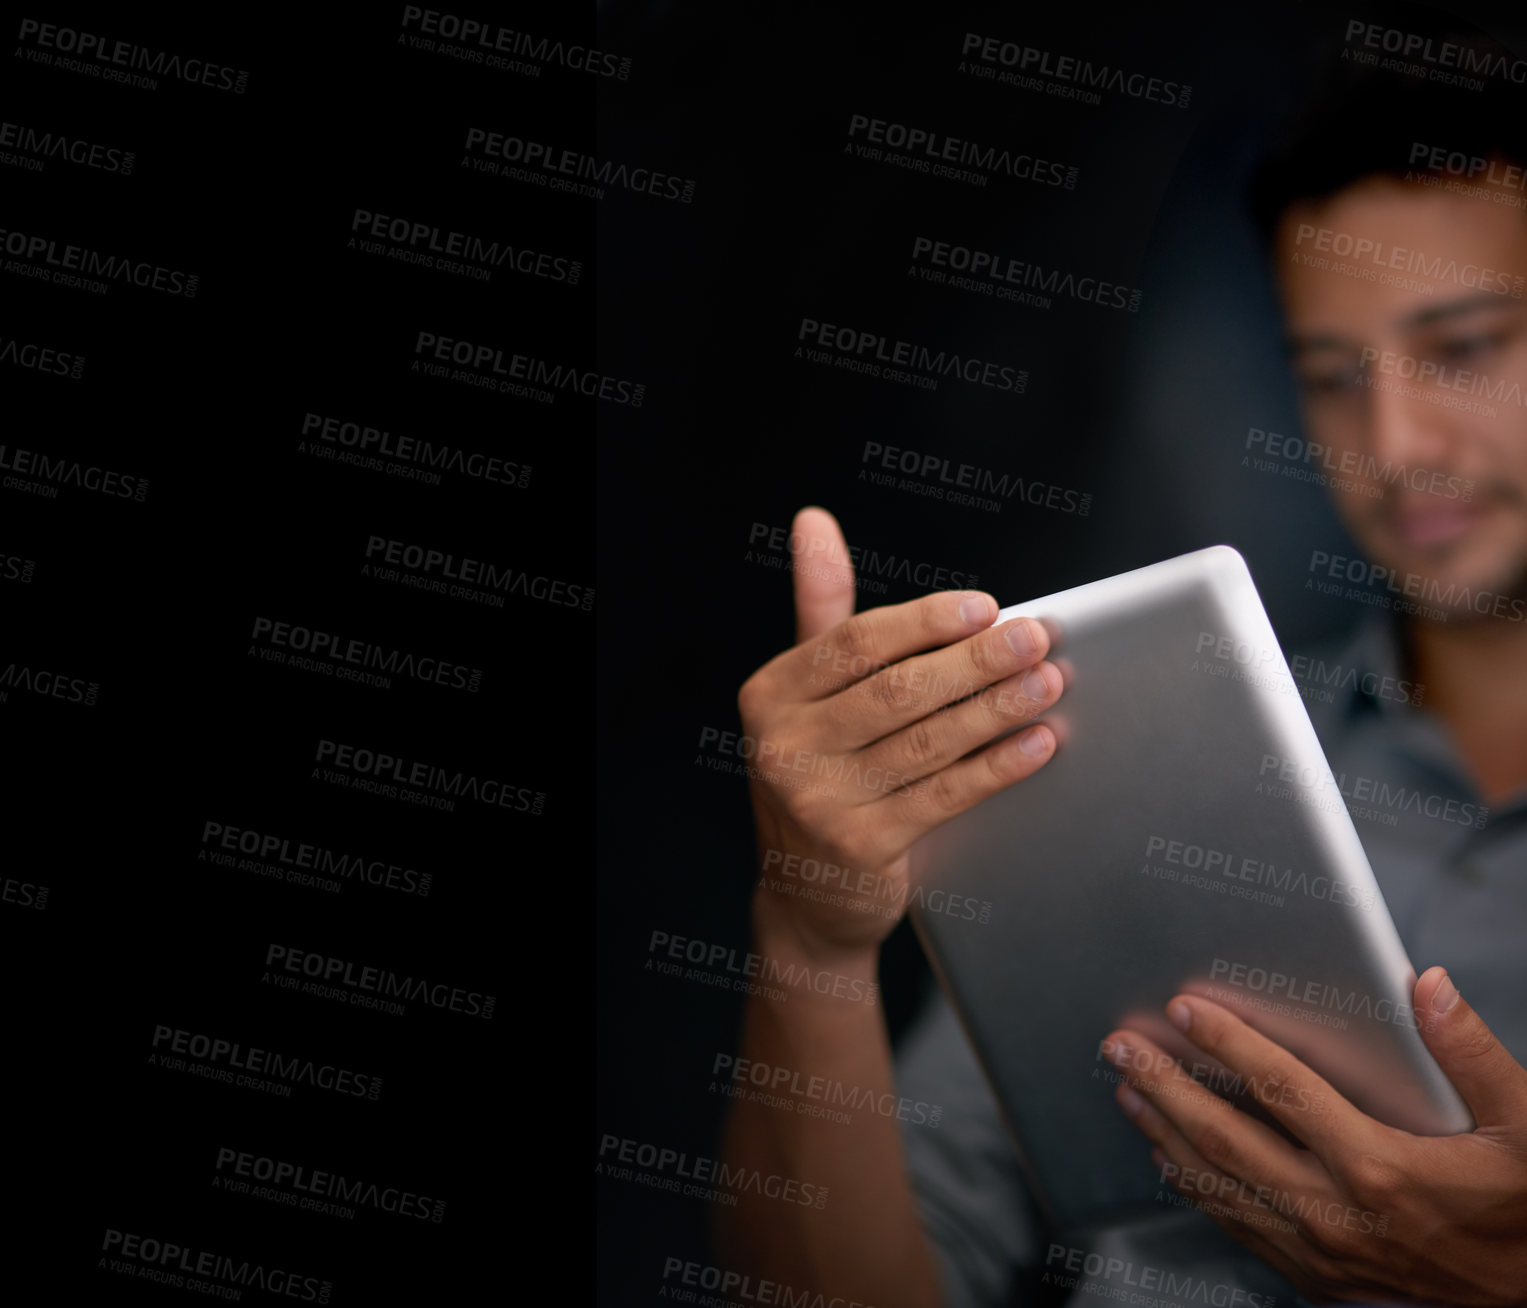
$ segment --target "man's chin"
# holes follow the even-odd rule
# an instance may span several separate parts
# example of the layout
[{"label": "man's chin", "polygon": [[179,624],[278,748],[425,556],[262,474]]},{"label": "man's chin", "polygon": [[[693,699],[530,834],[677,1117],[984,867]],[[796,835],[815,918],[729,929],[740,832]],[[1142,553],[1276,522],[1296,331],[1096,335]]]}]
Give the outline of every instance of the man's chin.
[{"label": "man's chin", "polygon": [[1513,566],[1492,565],[1469,559],[1465,551],[1429,552],[1408,551],[1402,556],[1393,555],[1381,565],[1390,571],[1385,586],[1393,595],[1392,611],[1424,621],[1445,622],[1454,627],[1504,621],[1527,627],[1527,567],[1520,563]]}]

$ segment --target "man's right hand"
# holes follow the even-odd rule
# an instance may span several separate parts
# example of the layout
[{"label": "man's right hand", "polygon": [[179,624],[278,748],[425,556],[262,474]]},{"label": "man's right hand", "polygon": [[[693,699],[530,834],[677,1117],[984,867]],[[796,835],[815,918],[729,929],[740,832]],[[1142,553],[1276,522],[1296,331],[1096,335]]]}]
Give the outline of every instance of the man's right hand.
[{"label": "man's right hand", "polygon": [[759,936],[820,960],[874,951],[906,909],[910,849],[919,838],[945,821],[1044,766],[1055,749],[1054,734],[1041,723],[991,744],[992,738],[1049,708],[1062,690],[1061,673],[1043,658],[1050,644],[1041,624],[1021,617],[993,628],[999,606],[990,595],[972,591],[944,592],[854,615],[854,574],[841,530],[833,516],[817,507],[797,513],[791,535],[798,643],[759,668],[738,692],[744,737],[753,741],[751,786],[763,876],[754,900],[754,926]]}]

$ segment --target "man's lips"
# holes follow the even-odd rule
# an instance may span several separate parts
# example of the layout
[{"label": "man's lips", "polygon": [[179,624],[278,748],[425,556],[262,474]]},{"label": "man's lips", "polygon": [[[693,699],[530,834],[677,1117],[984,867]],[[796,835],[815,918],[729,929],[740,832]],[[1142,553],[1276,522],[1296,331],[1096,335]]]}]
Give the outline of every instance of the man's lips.
[{"label": "man's lips", "polygon": [[1489,512],[1485,504],[1470,504],[1410,506],[1396,511],[1391,516],[1393,530],[1407,546],[1426,547],[1450,543],[1464,536]]}]

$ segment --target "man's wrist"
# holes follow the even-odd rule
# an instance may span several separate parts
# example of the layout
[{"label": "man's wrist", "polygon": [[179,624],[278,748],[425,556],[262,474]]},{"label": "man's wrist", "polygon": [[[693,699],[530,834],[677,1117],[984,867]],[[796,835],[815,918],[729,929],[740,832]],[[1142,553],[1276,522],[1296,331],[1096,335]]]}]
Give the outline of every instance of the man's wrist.
[{"label": "man's wrist", "polygon": [[874,981],[878,973],[880,946],[878,941],[842,942],[821,937],[795,915],[773,903],[767,892],[762,890],[755,897],[753,909],[753,946],[756,953],[774,961],[782,968],[824,969],[857,981]]}]

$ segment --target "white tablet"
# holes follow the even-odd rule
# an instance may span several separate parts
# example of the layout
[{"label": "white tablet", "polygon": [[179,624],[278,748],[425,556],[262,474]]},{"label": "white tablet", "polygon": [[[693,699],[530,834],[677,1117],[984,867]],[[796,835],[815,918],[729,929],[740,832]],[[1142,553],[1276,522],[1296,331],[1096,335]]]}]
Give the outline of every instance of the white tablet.
[{"label": "white tablet", "polygon": [[[999,1100],[1035,1193],[1057,1222],[1086,1222],[1160,1190],[1139,1135],[1112,1098],[1119,1076],[1099,1042],[1116,1026],[1130,1026],[1178,1056],[1192,1076],[1249,1108],[1262,1092],[1213,1065],[1163,1018],[1164,1005],[1180,991],[1221,1001],[1315,1069],[1365,1113],[1417,1134],[1448,1134],[1473,1129],[1471,1115],[1421,1040],[1411,1001],[1415,976],[1245,564],[1235,549],[1217,546],[1001,610],[999,621],[1025,615],[1045,622],[1067,689],[1044,719],[1057,732],[1057,754],[1041,771],[946,824],[916,847],[911,917]],[[938,911],[945,904],[974,900],[977,913]]]}]

